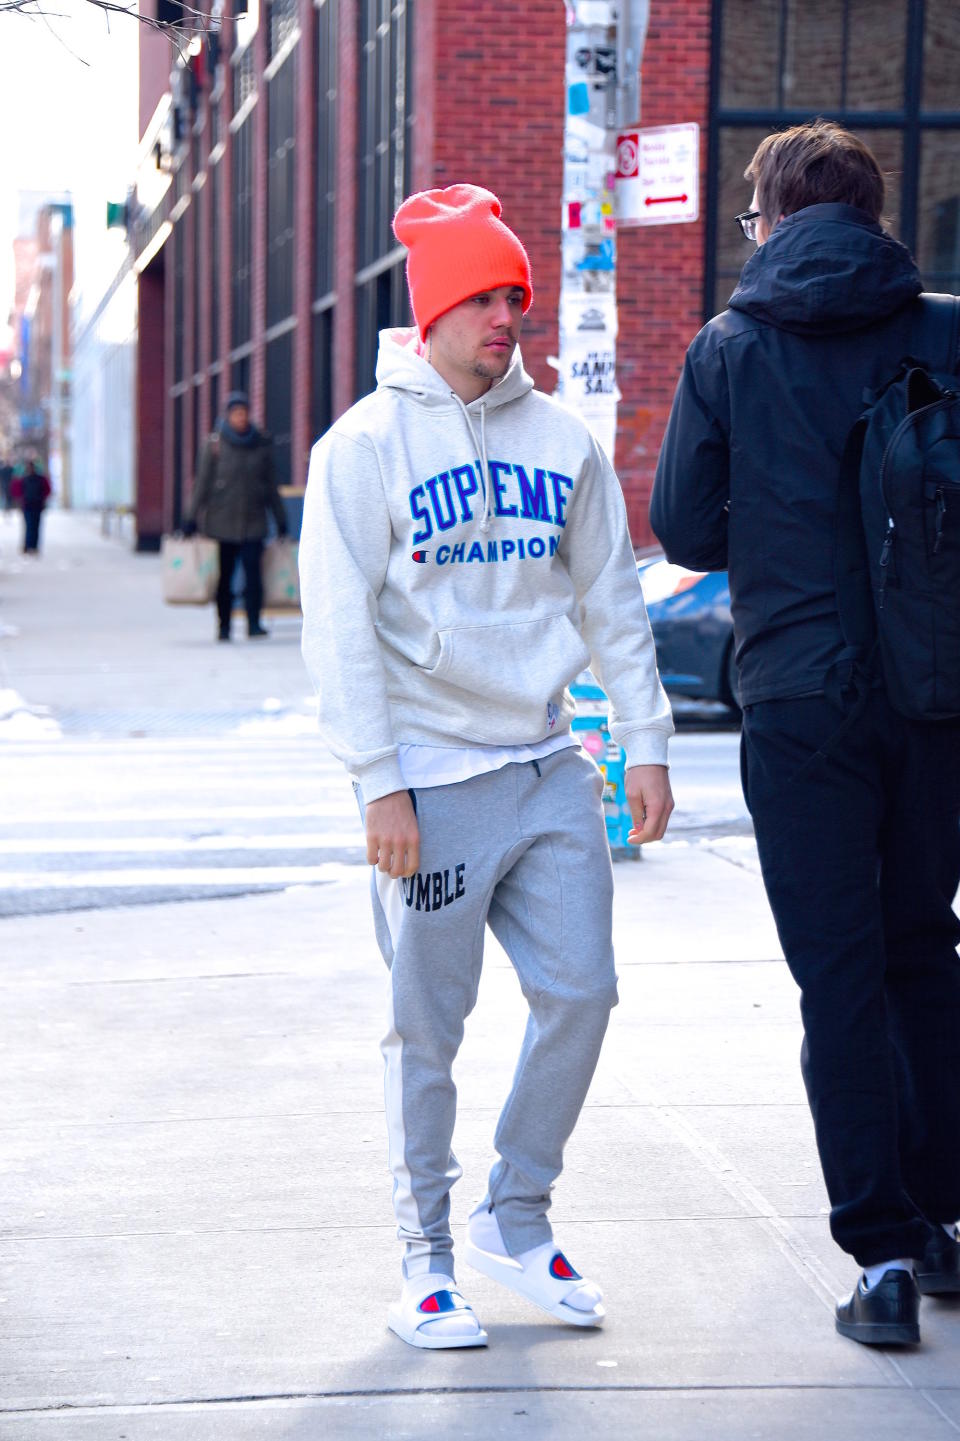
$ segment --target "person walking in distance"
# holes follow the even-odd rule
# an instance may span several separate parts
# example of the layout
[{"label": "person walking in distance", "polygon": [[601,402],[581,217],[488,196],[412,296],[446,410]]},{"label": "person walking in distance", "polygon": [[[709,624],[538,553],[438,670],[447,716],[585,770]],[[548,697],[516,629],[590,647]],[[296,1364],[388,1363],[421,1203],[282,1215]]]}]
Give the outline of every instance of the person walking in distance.
[{"label": "person walking in distance", "polygon": [[21,507],[24,523],[23,554],[39,554],[42,516],[52,494],[51,484],[46,474],[38,470],[34,458],[29,458],[26,463],[22,474],[14,477],[11,487],[12,499]]},{"label": "person walking in distance", "polygon": [[[742,765],[745,796],[754,821],[764,882],[788,965],[801,990],[802,1068],[829,1198],[832,1236],[863,1268],[856,1289],[836,1310],[840,1334],[868,1344],[918,1342],[920,1294],[960,1293],[960,961],[960,923],[952,907],[960,878],[960,721],[916,719],[891,703],[891,674],[877,664],[877,646],[851,647],[845,599],[853,572],[838,564],[851,542],[865,549],[860,508],[847,515],[847,438],[864,407],[864,397],[891,381],[903,356],[921,356],[939,372],[956,372],[956,302],[925,297],[913,257],[881,227],[884,181],[871,150],[839,125],[820,121],[768,136],[745,172],[755,188],[749,211],[735,218],[756,245],[726,310],[701,331],[689,348],[660,456],[650,518],[670,560],[695,569],[728,569],[743,711]],[[956,529],[946,527],[946,553],[956,555]],[[877,616],[868,590],[864,606],[876,634]]]},{"label": "person walking in distance", "polygon": [[12,511],[14,507],[13,492],[14,467],[9,460],[0,458],[0,508],[5,513]]},{"label": "person walking in distance", "polygon": [[232,578],[238,558],[244,571],[244,591],[249,637],[254,640],[268,635],[261,623],[262,593],[261,555],[271,513],[281,538],[287,534],[286,516],[275,477],[272,438],[251,423],[248,396],[240,390],[227,396],[226,413],[201,449],[196,482],[183,529],[186,536],[199,531],[219,543],[220,574],[216,600],[220,641],[229,642],[233,601]]},{"label": "person walking in distance", "polygon": [[406,1343],[430,1349],[483,1345],[487,1335],[456,1285],[448,1196],[461,1171],[451,1149],[456,1095],[450,1072],[478,986],[487,923],[516,968],[530,1014],[514,1084],[500,1117],[486,1195],[469,1218],[466,1260],[569,1325],[594,1326],[604,1319],[601,1291],[558,1250],[548,1216],[550,1193],[594,1071],[617,989],[611,940],[612,871],[601,804],[602,777],[571,736],[570,683],[589,662],[612,699],[612,736],[626,748],[634,843],[660,839],[673,806],[665,760],[673,720],[660,681],[616,475],[581,420],[535,389],[521,362],[517,341],[533,295],[529,259],[492,192],[462,183],[412,196],[396,211],[394,233],[408,249],[407,274],[416,327],[381,333],[376,392],[355,404],[315,446],[310,465],[300,552],[304,658],[319,692],[320,733],[353,775],[366,830],[377,940],[389,970],[390,1022],[384,1041],[386,1110],[398,1234],[404,1245],[402,1293],[388,1324]]}]

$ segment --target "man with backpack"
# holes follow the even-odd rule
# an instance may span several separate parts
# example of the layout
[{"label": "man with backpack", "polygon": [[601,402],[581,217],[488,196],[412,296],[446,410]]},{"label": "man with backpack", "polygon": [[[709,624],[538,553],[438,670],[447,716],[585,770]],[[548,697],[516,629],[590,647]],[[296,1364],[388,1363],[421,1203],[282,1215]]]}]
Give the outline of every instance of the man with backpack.
[{"label": "man with backpack", "polygon": [[835,124],[819,121],[767,137],[746,170],[755,198],[738,223],[756,246],[726,311],[706,325],[689,348],[660,457],[650,519],[670,560],[695,569],[728,569],[743,711],[742,772],[767,892],[788,964],[801,989],[802,1068],[831,1206],[831,1234],[864,1270],[853,1295],[836,1308],[839,1333],[872,1345],[919,1341],[919,1295],[960,1292],[960,962],[960,923],[952,908],[960,877],[960,441],[951,439],[949,388],[957,366],[957,315],[953,298],[927,297],[910,253],[880,227],[884,182],[873,155],[859,139]]}]

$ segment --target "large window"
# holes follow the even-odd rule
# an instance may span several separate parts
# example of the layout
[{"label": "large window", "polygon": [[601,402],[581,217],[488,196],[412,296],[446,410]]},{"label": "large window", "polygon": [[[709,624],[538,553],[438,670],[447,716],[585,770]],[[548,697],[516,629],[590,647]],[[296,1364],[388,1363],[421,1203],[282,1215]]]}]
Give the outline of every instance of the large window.
[{"label": "large window", "polygon": [[412,122],[412,67],[413,0],[360,0],[359,166],[357,216],[357,309],[356,394],[361,395],[373,388],[378,329],[407,322],[409,312],[402,257],[391,230],[392,215],[408,191],[410,170],[410,133]]},{"label": "large window", "polygon": [[315,241],[313,299],[311,323],[311,430],[313,440],[322,434],[332,422],[332,326],[335,283],[334,251],[335,243],[336,130],[337,87],[337,0],[315,0],[317,8],[316,44],[314,56],[317,123],[315,185]]},{"label": "large window", "polygon": [[714,58],[709,145],[710,203],[708,213],[705,312],[708,317],[724,307],[751,250],[731,218],[749,205],[750,193],[742,174],[760,140],[771,131],[822,116],[844,123],[871,146],[885,174],[887,189],[884,224],[915,252],[928,288],[960,292],[960,89],[956,81],[956,57],[960,50],[960,7],[955,0],[714,0]]},{"label": "large window", "polygon": [[267,327],[271,327],[289,317],[293,310],[295,163],[295,77],[297,57],[295,50],[282,63],[267,83],[268,125],[267,254]]},{"label": "large window", "polygon": [[265,414],[266,427],[272,433],[278,484],[286,486],[291,483],[291,426],[293,383],[293,330],[287,330],[283,334],[269,342],[266,348],[266,381]]},{"label": "large window", "polygon": [[221,232],[220,206],[222,202],[221,166],[219,161],[209,166],[207,186],[209,193],[210,217],[210,245],[209,272],[205,279],[209,307],[210,357],[211,364],[216,364],[221,356],[220,338],[220,292],[221,258],[220,254]]},{"label": "large window", "polygon": [[[193,273],[191,289],[193,297],[192,320],[192,371],[198,374],[207,360],[202,356],[201,331],[201,300],[205,283],[209,283],[209,266],[205,263],[204,208],[208,200],[206,186],[202,187],[195,192],[191,205],[192,223]],[[200,276],[206,277],[205,281],[201,282]]]},{"label": "large window", "polygon": [[248,343],[251,335],[252,208],[254,116],[248,115],[234,133],[232,151],[232,205],[231,346],[235,350]]},{"label": "large window", "polygon": [[184,379],[185,369],[185,290],[186,280],[184,220],[182,216],[174,226],[171,238],[173,250],[173,282],[174,286],[173,323],[173,382],[178,383]]},{"label": "large window", "polygon": [[334,230],[336,170],[337,46],[337,0],[318,0],[317,41],[315,57],[317,129],[315,260],[315,298],[320,301],[334,289]]}]

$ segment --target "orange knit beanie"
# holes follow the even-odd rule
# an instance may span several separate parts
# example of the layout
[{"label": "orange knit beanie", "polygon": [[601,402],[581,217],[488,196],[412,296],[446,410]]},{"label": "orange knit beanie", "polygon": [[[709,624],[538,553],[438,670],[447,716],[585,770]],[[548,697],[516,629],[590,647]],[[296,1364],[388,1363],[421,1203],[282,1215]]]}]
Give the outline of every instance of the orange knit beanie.
[{"label": "orange knit beanie", "polygon": [[413,310],[422,340],[434,320],[470,296],[505,285],[516,285],[524,290],[523,314],[530,308],[533,296],[530,264],[525,249],[516,235],[500,220],[502,206],[495,194],[472,184],[458,184],[442,189],[435,189],[411,195],[397,210],[392,226],[397,239],[408,248],[407,277]]}]

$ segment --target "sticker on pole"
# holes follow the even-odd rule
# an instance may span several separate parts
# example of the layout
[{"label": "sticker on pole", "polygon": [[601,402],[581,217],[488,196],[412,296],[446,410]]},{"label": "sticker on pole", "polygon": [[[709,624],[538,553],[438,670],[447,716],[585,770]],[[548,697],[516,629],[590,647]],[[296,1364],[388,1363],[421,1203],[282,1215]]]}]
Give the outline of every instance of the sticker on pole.
[{"label": "sticker on pole", "polygon": [[691,222],[699,219],[699,125],[690,123],[629,131],[620,134],[617,141],[616,216],[618,225],[659,225]]}]

